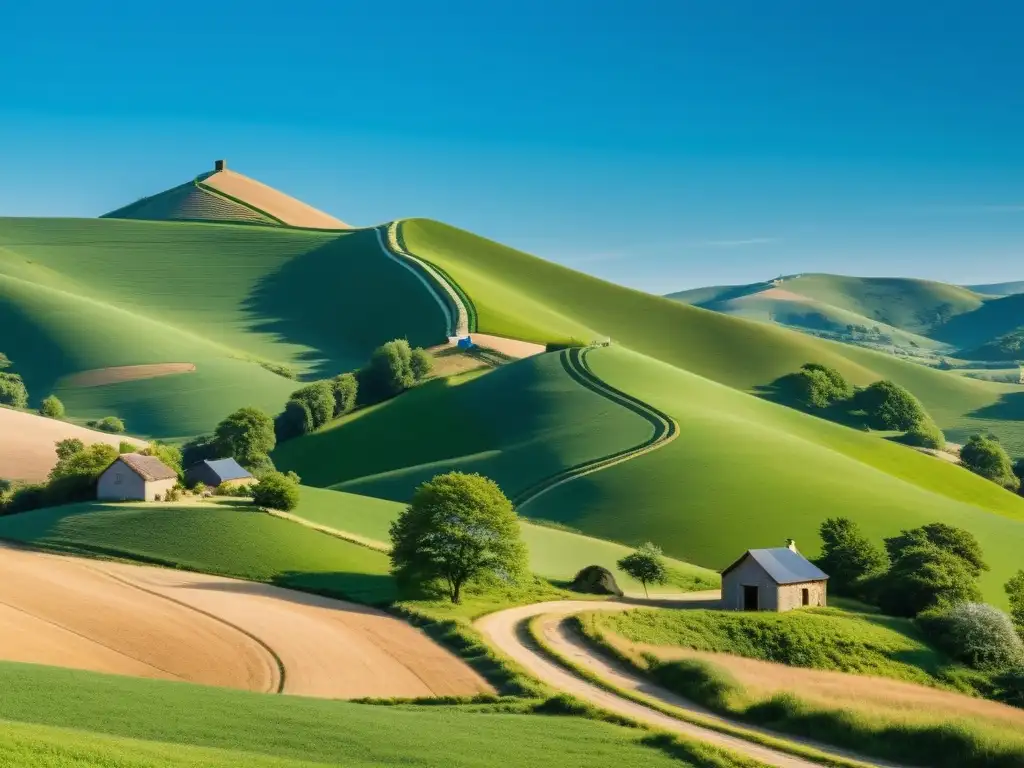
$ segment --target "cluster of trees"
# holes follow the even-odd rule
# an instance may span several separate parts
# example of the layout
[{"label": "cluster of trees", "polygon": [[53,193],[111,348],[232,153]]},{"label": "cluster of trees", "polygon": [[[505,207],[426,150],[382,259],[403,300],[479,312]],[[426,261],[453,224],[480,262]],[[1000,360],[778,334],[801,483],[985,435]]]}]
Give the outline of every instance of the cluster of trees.
[{"label": "cluster of trees", "polygon": [[177,447],[155,443],[140,449],[128,442],[121,442],[119,449],[101,442],[88,446],[76,438],[69,438],[57,442],[54,447],[58,460],[50,472],[46,483],[28,484],[7,483],[0,491],[0,514],[13,514],[51,506],[96,499],[96,483],[99,477],[117,458],[119,454],[135,452],[155,456],[181,476],[182,466],[182,453]]},{"label": "cluster of trees", "polygon": [[1024,479],[1024,458],[1014,464],[1005,449],[994,435],[981,434],[970,437],[960,450],[960,464],[969,470],[1011,491],[1021,491]]},{"label": "cluster of trees", "polygon": [[942,448],[945,443],[943,434],[914,395],[904,388],[888,380],[878,381],[864,388],[855,388],[835,368],[815,363],[807,363],[797,372],[783,378],[782,389],[804,407],[818,411],[842,411],[846,418],[854,417],[863,421],[864,425],[872,429],[902,431],[910,444],[933,448]]},{"label": "cluster of trees", "polygon": [[330,380],[314,382],[293,392],[284,410],[275,420],[275,433],[278,441],[283,441],[312,432],[333,419],[349,412],[355,407],[359,386],[355,375],[346,372]]},{"label": "cluster of trees", "polygon": [[5,405],[17,408],[25,408],[28,404],[28,392],[20,375],[6,371],[13,364],[5,354],[0,353],[0,405]]},{"label": "cluster of trees", "polygon": [[257,408],[245,407],[235,411],[220,422],[212,435],[200,436],[186,443],[183,449],[184,466],[189,466],[207,460],[232,457],[255,476],[275,469],[269,455],[276,444],[274,423],[269,415]]},{"label": "cluster of trees", "polygon": [[968,531],[939,522],[904,531],[884,541],[884,548],[869,540],[852,520],[834,517],[821,524],[822,554],[817,563],[830,577],[830,591],[872,603],[888,614],[915,618],[931,641],[951,656],[983,672],[990,673],[999,696],[1024,704],[1024,569],[1005,584],[1011,610],[1009,615],[983,602],[977,579],[988,569],[978,540]]}]

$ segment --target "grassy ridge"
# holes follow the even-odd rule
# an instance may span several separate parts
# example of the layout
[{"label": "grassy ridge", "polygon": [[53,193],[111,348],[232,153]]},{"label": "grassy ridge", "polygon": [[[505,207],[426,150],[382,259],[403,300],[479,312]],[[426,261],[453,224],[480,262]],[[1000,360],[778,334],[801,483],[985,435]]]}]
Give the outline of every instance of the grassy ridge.
[{"label": "grassy ridge", "polygon": [[[316,765],[374,766],[397,765],[448,765],[460,768],[529,767],[548,764],[555,754],[559,764],[573,768],[608,768],[625,765],[655,768],[687,765],[639,744],[645,733],[579,718],[479,712],[456,707],[380,707],[288,696],[273,696],[163,681],[142,680],[31,665],[0,664],[0,722],[0,749],[9,744],[20,761],[6,765],[64,767],[69,765],[140,766],[254,765],[294,768]],[[115,763],[115,756],[129,761]]]},{"label": "grassy ridge", "polygon": [[478,311],[480,331],[544,342],[574,337],[585,341],[605,337],[648,356],[737,389],[753,392],[811,360],[835,367],[856,384],[863,385],[887,377],[915,392],[952,440],[961,441],[971,432],[990,428],[1015,452],[1024,455],[1024,426],[1008,422],[1024,419],[1024,396],[1019,387],[960,378],[876,352],[811,337],[776,326],[734,318],[618,286],[520,252],[450,226],[426,220],[406,220],[400,226],[409,251],[442,266],[472,296]]},{"label": "grassy ridge", "polygon": [[[290,365],[317,376],[361,366],[376,344],[406,335],[413,344],[430,344],[445,338],[443,315],[416,278],[383,255],[372,230],[330,233],[247,226],[114,220],[40,219],[0,219],[0,322],[10,331],[3,348],[37,398],[57,389],[74,416],[113,407],[137,432],[171,437],[210,428],[214,410],[218,418],[242,404],[278,408],[294,384],[261,369],[253,361],[263,360]],[[70,374],[97,368],[164,362],[192,362],[198,367],[187,384],[182,376],[121,385],[74,390],[61,384]],[[205,413],[197,415],[182,407],[195,395]],[[136,403],[132,419],[116,410],[121,401]]]},{"label": "grassy ridge", "polygon": [[396,595],[386,555],[247,508],[224,503],[116,504],[92,502],[53,508],[0,518],[0,538],[73,554],[111,556],[269,583],[377,604],[390,602]]}]

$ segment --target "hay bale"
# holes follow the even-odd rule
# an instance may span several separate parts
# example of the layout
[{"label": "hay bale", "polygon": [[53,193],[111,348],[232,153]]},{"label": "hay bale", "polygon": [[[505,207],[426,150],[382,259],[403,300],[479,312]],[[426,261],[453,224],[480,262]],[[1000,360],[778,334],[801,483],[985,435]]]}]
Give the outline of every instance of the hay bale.
[{"label": "hay bale", "polygon": [[595,594],[623,596],[623,591],[619,588],[611,571],[599,565],[592,565],[584,568],[576,575],[569,588],[574,591],[587,594]]}]

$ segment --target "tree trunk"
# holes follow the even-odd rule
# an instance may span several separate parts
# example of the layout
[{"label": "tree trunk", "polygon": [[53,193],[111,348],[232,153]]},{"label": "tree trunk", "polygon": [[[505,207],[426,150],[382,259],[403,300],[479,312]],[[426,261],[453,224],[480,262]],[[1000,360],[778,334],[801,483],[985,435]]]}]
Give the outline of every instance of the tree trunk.
[{"label": "tree trunk", "polygon": [[646,581],[642,581],[642,584],[644,588],[645,592],[645,598],[649,599],[649,595],[648,590],[646,585]]},{"label": "tree trunk", "polygon": [[460,598],[461,582],[459,581],[453,581],[451,588],[451,599],[452,603],[457,604],[461,602]]}]

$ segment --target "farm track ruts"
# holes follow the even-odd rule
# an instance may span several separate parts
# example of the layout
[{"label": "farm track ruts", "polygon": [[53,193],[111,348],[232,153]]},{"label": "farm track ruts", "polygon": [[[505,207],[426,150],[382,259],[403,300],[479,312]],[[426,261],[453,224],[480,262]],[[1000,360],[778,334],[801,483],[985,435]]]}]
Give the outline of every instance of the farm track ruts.
[{"label": "farm track ruts", "polygon": [[652,435],[644,442],[610,455],[584,462],[545,479],[517,495],[512,501],[519,510],[549,491],[573,480],[638,457],[664,446],[676,438],[679,433],[679,426],[671,416],[612,386],[598,377],[592,370],[586,360],[591,348],[578,348],[574,347],[560,352],[560,361],[567,374],[578,384],[647,420],[652,426]]}]

